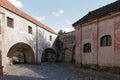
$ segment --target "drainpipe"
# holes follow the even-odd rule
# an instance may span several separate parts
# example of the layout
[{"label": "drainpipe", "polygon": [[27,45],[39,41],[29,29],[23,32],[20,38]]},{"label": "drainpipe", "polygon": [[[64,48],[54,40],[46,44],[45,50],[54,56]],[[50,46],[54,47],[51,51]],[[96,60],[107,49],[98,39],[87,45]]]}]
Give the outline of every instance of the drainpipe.
[{"label": "drainpipe", "polygon": [[36,64],[38,64],[38,26],[36,24]]}]

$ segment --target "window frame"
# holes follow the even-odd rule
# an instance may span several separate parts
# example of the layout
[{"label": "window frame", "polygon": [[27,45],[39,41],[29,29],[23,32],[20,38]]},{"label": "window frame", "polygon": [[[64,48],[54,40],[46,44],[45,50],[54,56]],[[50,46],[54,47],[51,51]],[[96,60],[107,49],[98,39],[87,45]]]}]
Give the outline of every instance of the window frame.
[{"label": "window frame", "polygon": [[112,39],[111,35],[105,35],[101,37],[100,40],[100,46],[103,47],[112,46]]},{"label": "window frame", "polygon": [[7,26],[11,28],[14,28],[14,19],[10,17],[7,16]]},{"label": "window frame", "polygon": [[86,53],[91,53],[91,43],[85,43],[83,46],[83,52]]}]

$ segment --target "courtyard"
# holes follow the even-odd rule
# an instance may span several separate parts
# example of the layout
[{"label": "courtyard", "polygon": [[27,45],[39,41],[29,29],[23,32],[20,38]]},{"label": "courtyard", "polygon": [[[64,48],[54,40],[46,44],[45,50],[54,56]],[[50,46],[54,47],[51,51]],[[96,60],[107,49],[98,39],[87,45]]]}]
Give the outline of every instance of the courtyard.
[{"label": "courtyard", "polygon": [[4,74],[2,80],[120,80],[120,75],[113,74],[105,72],[101,72],[90,70],[81,69],[76,67],[75,66],[74,64],[70,63],[51,63],[45,62],[47,63],[42,63],[39,65],[23,64],[9,65],[7,66],[7,70]]}]

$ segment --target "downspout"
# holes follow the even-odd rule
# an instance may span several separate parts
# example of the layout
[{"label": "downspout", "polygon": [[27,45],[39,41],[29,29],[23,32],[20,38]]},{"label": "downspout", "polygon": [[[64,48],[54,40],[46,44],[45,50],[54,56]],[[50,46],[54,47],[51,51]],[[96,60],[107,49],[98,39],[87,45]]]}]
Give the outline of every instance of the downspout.
[{"label": "downspout", "polygon": [[38,26],[36,24],[36,64],[38,64]]}]

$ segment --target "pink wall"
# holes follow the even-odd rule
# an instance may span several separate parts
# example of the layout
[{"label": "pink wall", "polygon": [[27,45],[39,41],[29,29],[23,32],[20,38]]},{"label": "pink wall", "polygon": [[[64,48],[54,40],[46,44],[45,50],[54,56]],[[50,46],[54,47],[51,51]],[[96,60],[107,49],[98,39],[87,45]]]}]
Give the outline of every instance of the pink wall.
[{"label": "pink wall", "polygon": [[[99,27],[99,39],[98,40],[99,44],[98,59],[98,64],[101,66],[113,66],[114,65],[113,61],[114,63],[114,28],[113,21],[112,20],[114,19],[109,19],[101,21],[100,21],[98,25]],[[112,46],[107,46],[101,47],[100,45],[100,41],[101,37],[102,37],[106,35],[111,35],[112,39]]]},{"label": "pink wall", "polygon": [[[76,32],[75,30],[76,36],[76,63],[80,65],[81,63],[84,64],[88,64],[92,65],[93,64],[97,64],[101,66],[109,66],[113,67],[114,66],[119,66],[120,68],[120,16],[111,15],[110,17],[110,15],[95,21],[91,23],[88,23],[82,24],[82,30],[80,26],[79,25],[79,29],[77,24],[76,28]],[[107,46],[101,47],[100,45],[100,41],[101,37],[105,36],[106,35],[111,35],[112,39],[112,46]],[[83,45],[86,43],[91,43],[91,52],[89,53],[84,53],[83,50]]]},{"label": "pink wall", "polygon": [[116,66],[120,66],[120,16],[116,16],[118,17],[114,17],[114,51],[115,49],[114,56],[114,65]]},{"label": "pink wall", "polygon": [[[96,64],[97,62],[96,63],[97,51],[97,23],[93,24],[92,24],[85,26],[82,27],[82,63],[85,64]],[[91,43],[91,53],[84,53],[83,50],[83,45],[87,43]]]}]

